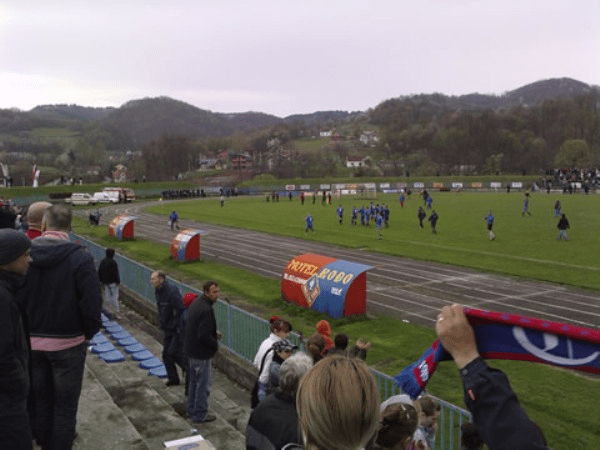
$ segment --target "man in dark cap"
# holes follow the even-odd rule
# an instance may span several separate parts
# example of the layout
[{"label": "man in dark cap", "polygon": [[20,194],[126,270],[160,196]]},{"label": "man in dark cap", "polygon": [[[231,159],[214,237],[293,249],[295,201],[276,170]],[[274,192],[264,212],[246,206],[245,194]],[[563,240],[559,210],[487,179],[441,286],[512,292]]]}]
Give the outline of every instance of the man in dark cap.
[{"label": "man in dark cap", "polygon": [[10,229],[1,229],[0,234],[0,368],[0,437],[3,449],[32,449],[32,439],[31,430],[27,410],[27,401],[29,390],[29,354],[28,337],[26,333],[20,308],[15,297],[16,290],[24,284],[26,274],[31,261],[30,252],[31,243],[28,237],[18,231]]},{"label": "man in dark cap", "polygon": [[32,353],[32,389],[35,406],[35,421],[32,425],[34,437],[44,449],[70,449],[75,435],[76,416],[83,378],[87,343],[100,329],[102,301],[100,283],[93,259],[89,252],[79,244],[70,242],[68,235],[71,225],[72,214],[70,209],[63,205],[54,205],[46,209],[42,222],[42,235],[32,241],[31,253],[32,261],[27,277],[27,285],[18,295],[26,309],[29,321]]}]

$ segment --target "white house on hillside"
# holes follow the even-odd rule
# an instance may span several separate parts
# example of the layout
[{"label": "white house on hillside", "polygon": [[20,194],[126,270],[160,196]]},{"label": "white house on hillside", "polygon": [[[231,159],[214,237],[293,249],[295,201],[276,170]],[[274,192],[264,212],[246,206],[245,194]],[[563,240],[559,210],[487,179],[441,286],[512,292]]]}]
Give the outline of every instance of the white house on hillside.
[{"label": "white house on hillside", "polygon": [[351,156],[346,158],[346,167],[349,168],[357,168],[364,167],[366,164],[366,160],[370,160],[370,156],[361,157],[359,156]]}]

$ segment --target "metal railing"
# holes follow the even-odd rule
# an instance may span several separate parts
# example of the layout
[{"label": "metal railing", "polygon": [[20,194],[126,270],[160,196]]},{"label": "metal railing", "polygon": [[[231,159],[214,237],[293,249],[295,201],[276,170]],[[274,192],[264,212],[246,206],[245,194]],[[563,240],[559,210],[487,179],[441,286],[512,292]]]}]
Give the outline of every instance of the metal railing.
[{"label": "metal railing", "polygon": [[[214,304],[214,308],[218,329],[223,331],[224,336],[221,345],[245,360],[252,362],[256,352],[264,338],[270,334],[269,322],[223,301],[219,301]],[[436,398],[441,407],[436,440],[436,448],[442,450],[460,449],[460,427],[462,423],[472,420],[469,412],[443,400]],[[154,289],[149,285],[150,274],[155,270],[121,255],[115,254],[114,258],[119,267],[121,284],[141,297],[151,304],[155,305]],[[401,393],[392,377],[376,370],[371,369],[377,383],[382,401],[394,395]],[[95,260],[97,265],[105,256],[105,248],[80,236],[71,233],[71,239],[86,247]],[[202,291],[167,276],[169,282],[177,286],[180,292],[193,292],[201,296]],[[290,339],[303,350],[303,343],[299,334],[291,332]]]}]

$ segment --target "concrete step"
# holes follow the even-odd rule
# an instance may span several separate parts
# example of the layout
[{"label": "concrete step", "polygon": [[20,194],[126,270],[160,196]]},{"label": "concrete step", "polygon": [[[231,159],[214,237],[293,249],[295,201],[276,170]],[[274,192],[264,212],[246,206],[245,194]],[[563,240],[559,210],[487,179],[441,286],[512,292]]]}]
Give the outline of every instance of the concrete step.
[{"label": "concrete step", "polygon": [[[116,427],[117,423],[124,422],[125,430],[118,432],[130,437],[128,443],[121,446],[118,441],[110,445],[97,448],[161,448],[164,441],[177,439],[189,436],[194,433],[194,428],[218,449],[245,449],[244,431],[249,417],[249,395],[243,388],[237,387],[223,374],[213,369],[213,380],[209,404],[210,411],[217,416],[217,420],[208,424],[195,425],[185,417],[185,398],[183,385],[166,387],[164,379],[147,375],[147,370],[140,368],[137,362],[110,338],[110,334],[103,329],[103,333],[125,357],[125,362],[107,363],[99,359],[96,354],[90,353],[86,363],[91,379],[97,380],[118,410],[100,417],[91,415],[94,411],[87,411],[85,420],[86,424],[90,419],[98,421],[104,420]],[[134,312],[124,307],[113,319],[157,358],[161,359],[162,345],[157,339],[160,335],[159,331]],[[87,408],[88,399],[83,392],[79,407],[82,412]],[[79,439],[90,441],[83,434],[81,419],[78,424]],[[129,436],[126,431],[133,428],[138,436]],[[83,446],[79,448],[93,449],[93,447]]]}]

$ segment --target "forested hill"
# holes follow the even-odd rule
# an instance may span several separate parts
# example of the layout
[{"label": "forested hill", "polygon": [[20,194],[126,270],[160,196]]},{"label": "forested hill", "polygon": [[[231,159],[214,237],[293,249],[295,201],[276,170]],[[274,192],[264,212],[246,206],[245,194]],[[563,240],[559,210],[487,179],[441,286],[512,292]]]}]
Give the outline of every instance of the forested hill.
[{"label": "forested hill", "polygon": [[476,93],[460,96],[449,96],[439,93],[404,96],[384,101],[367,112],[321,111],[310,114],[298,114],[282,118],[259,112],[233,113],[217,113],[166,97],[140,99],[131,101],[118,108],[93,108],[74,105],[45,105],[36,107],[29,112],[18,112],[0,109],[0,132],[26,130],[41,126],[60,126],[70,123],[70,127],[92,122],[98,124],[108,132],[115,132],[128,139],[133,146],[142,145],[164,134],[202,138],[228,136],[236,132],[272,126],[276,124],[290,124],[299,123],[310,128],[327,127],[362,116],[368,115],[371,122],[378,125],[386,125],[398,118],[398,110],[411,109],[409,122],[427,120],[452,112],[511,109],[519,106],[535,107],[548,100],[578,97],[599,88],[568,78],[538,81],[500,95],[489,95]]},{"label": "forested hill", "polygon": [[418,107],[421,115],[417,120],[432,118],[450,112],[478,111],[489,110],[507,110],[519,107],[537,107],[546,101],[578,97],[590,93],[593,89],[600,90],[598,86],[591,86],[585,83],[569,78],[557,78],[535,82],[504,93],[500,95],[473,93],[460,96],[449,96],[439,93],[402,96],[384,101],[375,108],[371,115],[371,120],[378,125],[388,123],[396,114],[394,110]]}]

